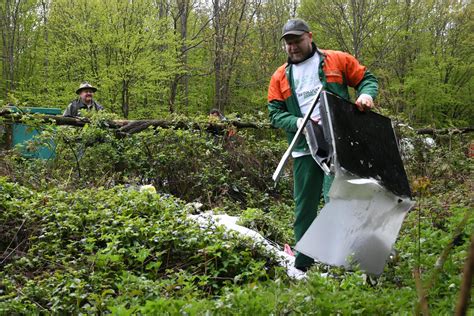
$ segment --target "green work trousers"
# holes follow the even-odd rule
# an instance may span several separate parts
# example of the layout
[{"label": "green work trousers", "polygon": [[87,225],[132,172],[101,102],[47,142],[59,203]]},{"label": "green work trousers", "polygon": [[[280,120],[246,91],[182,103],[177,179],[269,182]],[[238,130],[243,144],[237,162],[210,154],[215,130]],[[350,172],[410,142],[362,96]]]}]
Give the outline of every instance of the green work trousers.
[{"label": "green work trousers", "polygon": [[[314,160],[311,155],[307,155],[294,159],[294,166],[293,170],[294,182],[295,218],[294,227],[294,231],[296,242],[300,240],[315,218],[316,218],[323,185],[324,173],[322,170]],[[314,260],[306,255],[299,253],[297,253],[295,261],[295,267],[304,269],[313,264]]]},{"label": "green work trousers", "polygon": [[323,195],[325,204],[329,203],[329,191],[334,180],[334,175],[324,175],[323,188]]}]

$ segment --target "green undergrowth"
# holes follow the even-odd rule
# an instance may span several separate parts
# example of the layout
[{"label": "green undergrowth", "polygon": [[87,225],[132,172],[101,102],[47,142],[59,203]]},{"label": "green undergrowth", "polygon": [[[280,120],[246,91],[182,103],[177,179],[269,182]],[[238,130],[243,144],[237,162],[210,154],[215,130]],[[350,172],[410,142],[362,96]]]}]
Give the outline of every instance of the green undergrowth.
[{"label": "green undergrowth", "polygon": [[87,189],[73,193],[55,190],[39,193],[1,179],[0,199],[2,238],[0,249],[3,253],[1,260],[1,297],[13,311],[46,309],[57,312],[103,311],[113,297],[114,303],[141,303],[149,299],[163,297],[186,297],[190,299],[219,295],[227,285],[251,283],[273,279],[278,273],[274,259],[261,248],[252,245],[252,241],[240,238],[214,225],[202,228],[193,220],[189,218],[190,209],[176,198],[117,187],[112,189]]},{"label": "green undergrowth", "polygon": [[[298,281],[289,279],[268,253],[251,242],[212,225],[206,228],[200,227],[187,216],[195,210],[178,199],[171,196],[142,192],[120,186],[110,189],[99,188],[79,190],[73,193],[57,190],[38,192],[10,182],[3,178],[0,182],[1,263],[0,282],[0,314],[55,313],[113,313],[118,315],[155,314],[267,315],[272,314],[373,314],[412,313],[418,300],[412,275],[413,267],[420,266],[424,283],[435,282],[428,292],[431,311],[438,314],[453,312],[459,291],[463,264],[467,254],[468,232],[474,230],[474,219],[469,217],[461,235],[439,274],[434,274],[436,263],[441,252],[449,243],[455,229],[462,221],[469,208],[463,201],[444,210],[450,214],[442,228],[434,223],[429,201],[422,209],[415,209],[408,214],[396,246],[397,254],[387,265],[383,274],[378,278],[368,276],[359,271],[349,272],[324,266],[314,266],[307,279]],[[421,246],[419,254],[416,241],[418,220],[421,211]],[[246,210],[246,224],[251,216],[260,216],[256,210]]]},{"label": "green undergrowth", "polygon": [[[277,191],[273,187],[272,173],[286,146],[283,137],[273,130],[240,130],[234,135],[234,128],[230,125],[221,130],[207,127],[208,122],[192,121],[177,117],[175,124],[184,127],[179,129],[167,128],[148,129],[126,136],[106,127],[109,118],[105,114],[99,113],[91,118],[92,122],[81,128],[66,126],[45,126],[31,118],[27,123],[32,126],[41,126],[42,134],[33,141],[25,143],[10,151],[3,161],[2,173],[16,182],[41,190],[55,187],[68,191],[85,188],[100,187],[111,187],[121,184],[129,185],[152,184],[161,192],[168,193],[190,202],[199,202],[210,208],[219,207],[228,211],[250,207],[269,208],[273,202],[290,198],[291,179],[285,177],[281,180]],[[48,159],[30,159],[29,154],[42,147],[50,148],[54,155]]]},{"label": "green undergrowth", "polygon": [[[267,252],[248,241],[213,226],[204,230],[187,217],[193,210],[181,201],[171,196],[141,192],[120,186],[112,189],[85,189],[72,193],[56,190],[37,192],[2,179],[0,199],[2,229],[0,287],[0,311],[5,314],[56,313],[96,313],[111,312],[120,315],[168,313],[173,314],[257,315],[280,314],[371,314],[412,313],[418,300],[412,273],[414,267],[420,266],[424,283],[435,282],[428,292],[431,312],[443,314],[453,312],[459,290],[468,241],[467,232],[474,230],[474,219],[469,217],[461,235],[439,274],[434,276],[436,263],[444,247],[448,245],[455,229],[469,210],[468,205],[454,204],[444,210],[450,214],[442,228],[435,224],[429,203],[422,209],[415,209],[408,214],[396,245],[397,256],[388,263],[383,274],[378,278],[370,277],[360,272],[348,272],[324,266],[314,266],[306,280],[290,280]],[[418,236],[417,222],[420,211],[422,218],[421,248],[419,253],[415,240]],[[247,210],[245,218],[256,214],[256,210]]]},{"label": "green undergrowth", "polygon": [[[347,271],[322,265],[313,266],[305,280],[291,280],[269,252],[247,240],[213,225],[201,227],[189,217],[208,210],[240,217],[239,223],[260,233],[280,248],[286,243],[293,245],[293,211],[291,169],[287,168],[277,188],[273,187],[271,176],[286,146],[282,136],[275,131],[239,131],[234,135],[227,130],[220,132],[192,128],[184,129],[150,129],[124,137],[103,126],[106,121],[99,117],[84,128],[47,127],[38,141],[8,152],[2,159],[0,185],[0,314],[55,314],[178,315],[321,315],[346,314],[379,315],[416,313],[418,299],[413,272],[419,270],[430,312],[435,315],[453,314],[458,298],[469,241],[474,231],[472,211],[472,158],[467,158],[466,149],[470,139],[450,135],[436,137],[436,145],[428,145],[421,136],[402,130],[400,135],[412,139],[413,149],[404,152],[405,165],[416,204],[405,218],[392,254],[381,277],[368,276],[359,271]],[[24,150],[53,144],[56,155],[47,161],[25,157]],[[138,191],[141,184],[154,184],[159,194]]]}]

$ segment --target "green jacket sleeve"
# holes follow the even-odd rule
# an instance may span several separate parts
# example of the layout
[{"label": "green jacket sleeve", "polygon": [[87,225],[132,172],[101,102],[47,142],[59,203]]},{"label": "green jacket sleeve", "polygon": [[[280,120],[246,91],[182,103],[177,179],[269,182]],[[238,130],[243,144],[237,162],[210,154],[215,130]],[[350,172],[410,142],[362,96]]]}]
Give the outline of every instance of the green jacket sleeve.
[{"label": "green jacket sleeve", "polygon": [[370,95],[375,101],[375,99],[378,93],[378,81],[376,77],[373,74],[366,70],[364,76],[360,82],[355,88],[357,92],[357,96],[361,95],[362,94],[366,94]]},{"label": "green jacket sleeve", "polygon": [[287,108],[285,102],[276,100],[273,100],[268,103],[269,116],[271,124],[276,128],[281,128],[288,132],[293,132],[293,133],[297,131],[297,126],[296,124],[298,117],[290,113]]}]

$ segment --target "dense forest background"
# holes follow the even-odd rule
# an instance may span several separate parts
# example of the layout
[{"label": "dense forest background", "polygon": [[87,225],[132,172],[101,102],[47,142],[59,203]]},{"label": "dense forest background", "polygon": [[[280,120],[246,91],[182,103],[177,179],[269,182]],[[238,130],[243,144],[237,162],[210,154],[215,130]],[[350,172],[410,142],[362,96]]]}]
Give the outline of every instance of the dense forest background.
[{"label": "dense forest background", "polygon": [[342,50],[353,54],[379,78],[381,89],[378,103],[396,114],[405,114],[411,124],[438,127],[472,125],[474,121],[473,88],[474,5],[469,1],[425,0],[414,1],[374,0],[355,1],[283,0],[137,0],[123,1],[101,0],[5,0],[0,3],[1,59],[0,101],[24,105],[64,108],[75,96],[74,92],[81,81],[88,81],[100,88],[95,98],[109,110],[127,118],[150,118],[175,113],[188,115],[203,114],[215,107],[226,113],[233,112],[255,114],[266,111],[266,91],[271,73],[286,60],[280,40],[281,28],[287,19],[297,16],[306,19],[312,27],[316,44],[322,48]]},{"label": "dense forest background", "polygon": [[[474,256],[474,218],[472,210],[474,140],[471,132],[474,125],[473,89],[474,7],[471,1],[424,0],[332,0],[6,0],[0,1],[0,42],[1,46],[0,113],[0,315],[49,314],[183,315],[300,315],[473,314],[474,302],[470,299]],[[256,231],[279,250],[294,246],[293,223],[294,219],[293,182],[289,165],[276,187],[271,177],[288,145],[281,131],[269,128],[266,105],[267,88],[272,72],[287,59],[280,40],[282,26],[291,17],[302,17],[310,23],[318,47],[346,51],[354,55],[379,78],[378,111],[393,119],[415,206],[406,216],[382,276],[371,276],[356,268],[347,270],[318,263],[300,280],[290,277],[276,255],[251,238],[232,233],[210,219],[207,224],[195,221],[200,215],[221,214],[238,217],[238,224]],[[10,112],[2,105],[66,108],[82,80],[99,87],[96,98],[108,111],[88,112],[80,119],[32,114],[27,111]],[[219,108],[229,118],[225,123],[207,115],[211,108]],[[27,137],[14,146],[13,135]],[[43,148],[49,156],[36,159]]]}]

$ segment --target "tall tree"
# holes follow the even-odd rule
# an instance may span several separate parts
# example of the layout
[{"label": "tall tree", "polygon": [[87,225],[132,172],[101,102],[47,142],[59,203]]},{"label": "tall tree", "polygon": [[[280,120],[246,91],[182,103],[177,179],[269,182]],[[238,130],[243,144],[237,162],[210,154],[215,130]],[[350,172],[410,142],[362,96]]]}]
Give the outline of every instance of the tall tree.
[{"label": "tall tree", "polygon": [[230,86],[232,92],[230,102],[227,106],[230,110],[241,112],[248,112],[260,115],[266,112],[265,108],[266,104],[268,84],[271,76],[278,66],[284,63],[287,57],[282,47],[282,43],[280,39],[283,25],[292,17],[292,12],[294,8],[294,1],[274,0],[263,1],[256,9],[254,20],[255,21],[250,30],[247,40],[242,43],[242,52],[235,68],[235,73],[231,81]]},{"label": "tall tree", "polygon": [[416,121],[436,125],[457,121],[466,124],[472,124],[474,120],[474,110],[472,104],[473,71],[474,67],[472,52],[473,48],[472,37],[473,24],[472,20],[473,12],[473,4],[465,1],[444,1],[440,0],[431,2],[427,12],[425,26],[418,39],[424,45],[418,59],[414,61],[413,68],[407,77],[405,98],[409,98],[411,102],[410,107],[407,111],[411,118]]},{"label": "tall tree", "polygon": [[50,29],[54,36],[53,48],[57,65],[65,70],[66,81],[70,87],[83,80],[90,80],[98,83],[106,107],[121,111],[124,117],[128,117],[133,106],[140,113],[150,113],[151,107],[144,108],[142,104],[166,99],[169,83],[178,69],[173,52],[176,48],[175,36],[167,26],[168,19],[158,19],[160,7],[146,0],[120,1],[78,0],[74,1],[56,0],[53,4],[50,20]]},{"label": "tall tree", "polygon": [[214,17],[213,21],[214,37],[214,67],[215,89],[214,106],[223,112],[229,103],[230,91],[230,83],[238,61],[242,53],[249,36],[256,12],[261,3],[260,0],[213,0],[213,9]]},{"label": "tall tree", "polygon": [[14,92],[18,85],[18,83],[22,78],[22,70],[27,70],[28,66],[25,60],[28,56],[27,52],[34,44],[30,42],[36,39],[32,34],[34,31],[34,26],[36,22],[36,1],[32,0],[5,0],[0,3],[0,26],[2,50],[2,79],[3,83],[2,88],[4,97],[7,97],[9,93]]},{"label": "tall tree", "polygon": [[213,106],[225,111],[255,112],[263,115],[268,81],[272,73],[286,58],[280,42],[281,28],[288,18],[296,16],[306,18],[312,27],[316,43],[323,48],[344,50],[355,55],[378,76],[380,85],[379,102],[396,113],[406,113],[413,122],[439,124],[472,124],[474,119],[473,100],[473,3],[462,0],[337,0],[329,2],[320,0],[215,0],[210,2],[201,0],[4,0],[0,5],[0,30],[1,58],[0,99],[10,95],[31,105],[66,106],[81,81],[88,80],[99,87],[98,99],[108,110],[134,117],[148,117],[171,112],[202,113]]},{"label": "tall tree", "polygon": [[190,78],[195,70],[194,68],[199,68],[204,60],[196,65],[190,65],[188,61],[190,53],[195,50],[203,49],[203,45],[207,39],[206,32],[213,17],[199,12],[200,5],[198,1],[184,0],[176,0],[176,5],[172,10],[171,18],[172,16],[174,30],[179,40],[177,47],[176,56],[181,66],[181,71],[176,73],[171,85],[169,102],[170,112],[174,112],[176,99],[178,95],[180,84],[182,88],[183,104],[187,108],[189,104],[189,86]]}]

